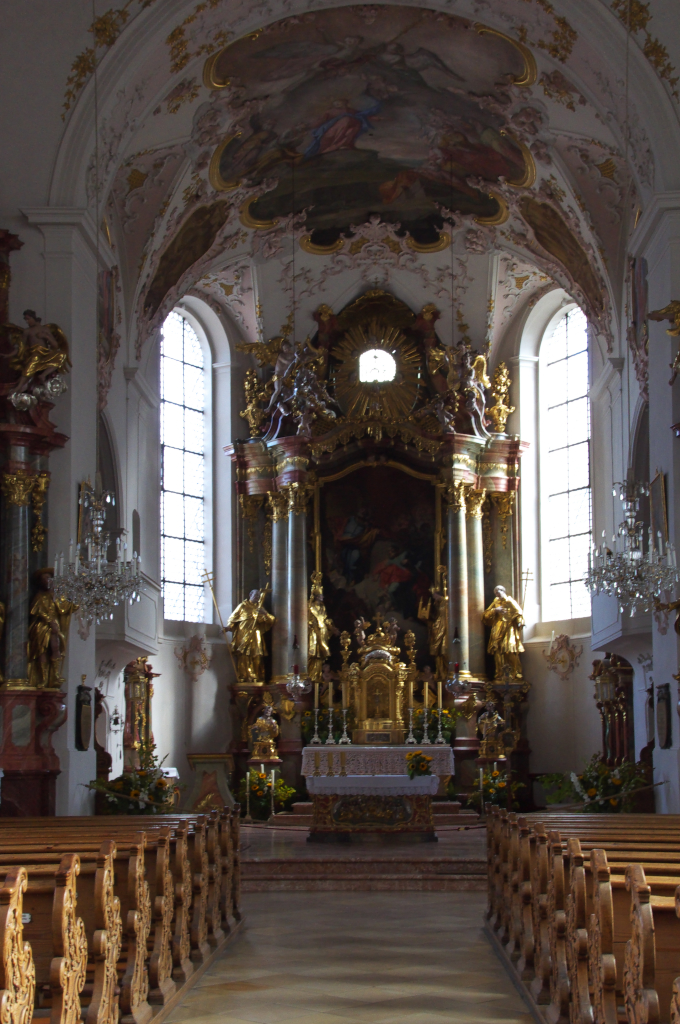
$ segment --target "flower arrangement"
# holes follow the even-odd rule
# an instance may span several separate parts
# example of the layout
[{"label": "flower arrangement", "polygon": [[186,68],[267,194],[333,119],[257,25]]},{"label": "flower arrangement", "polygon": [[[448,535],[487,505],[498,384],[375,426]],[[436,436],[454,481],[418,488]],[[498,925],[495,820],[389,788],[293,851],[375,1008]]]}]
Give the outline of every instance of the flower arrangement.
[{"label": "flower arrangement", "polygon": [[181,790],[163,775],[162,766],[163,762],[158,761],[155,744],[142,744],[139,750],[139,767],[123,774],[112,781],[93,780],[88,783],[89,789],[102,796],[98,803],[97,813],[108,815],[149,815],[171,813],[175,807],[175,799]]},{"label": "flower arrangement", "polygon": [[594,754],[580,775],[573,773],[553,773],[539,776],[537,780],[543,786],[548,804],[570,802],[583,805],[572,809],[586,813],[627,813],[634,810],[636,791],[651,784],[648,766],[642,762],[626,762],[615,768],[607,766],[601,759],[600,754]]},{"label": "flower arrangement", "polygon": [[[455,727],[460,714],[456,707],[441,709],[442,734],[445,741],[448,745],[455,734]],[[434,743],[438,736],[439,720],[439,713],[437,708],[430,708],[428,714],[427,741]],[[422,707],[413,711],[413,735],[417,743],[424,743],[424,717]],[[406,726],[409,721],[406,717]]]},{"label": "flower arrangement", "polygon": [[[271,773],[262,772],[252,767],[248,774],[250,789],[250,813],[252,818],[256,820],[267,820],[271,813]],[[275,811],[287,810],[297,795],[295,788],[288,786],[282,778],[276,778],[274,786],[274,805]],[[239,792],[239,797],[242,807],[246,807],[246,777],[240,781]]]},{"label": "flower arrangement", "polygon": [[473,806],[481,806],[482,800],[485,806],[487,803],[507,807],[509,785],[513,809],[520,806],[514,799],[515,795],[520,788],[524,788],[524,783],[511,781],[506,771],[499,771],[495,765],[484,770],[482,778],[482,789],[477,788],[467,796],[467,804]]},{"label": "flower arrangement", "polygon": [[[311,709],[302,713],[301,728],[304,743],[309,744],[314,734],[314,713]],[[321,742],[325,743],[328,738],[329,727],[329,720],[328,707],[318,709],[318,732]],[[333,708],[333,737],[337,743],[341,739],[343,732],[343,717],[340,705]],[[353,710],[349,708],[347,718],[347,730],[349,737],[356,724]]]},{"label": "flower arrangement", "polygon": [[406,754],[407,772],[410,779],[423,776],[432,775],[431,768],[432,756],[424,755],[422,751],[414,751]]}]

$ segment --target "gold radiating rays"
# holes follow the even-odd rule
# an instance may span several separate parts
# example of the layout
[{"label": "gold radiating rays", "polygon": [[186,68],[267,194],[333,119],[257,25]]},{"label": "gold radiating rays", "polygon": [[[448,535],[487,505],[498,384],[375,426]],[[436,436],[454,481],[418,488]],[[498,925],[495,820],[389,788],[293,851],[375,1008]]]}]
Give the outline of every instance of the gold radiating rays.
[{"label": "gold radiating rays", "polygon": [[[415,404],[419,387],[421,355],[416,345],[408,341],[399,328],[386,326],[375,318],[366,325],[352,327],[331,354],[337,365],[333,375],[336,399],[347,419],[353,421],[371,419],[400,421],[408,418]],[[364,383],[359,380],[359,360],[362,353],[372,349],[381,349],[387,352],[395,359],[396,373],[393,381]]]}]

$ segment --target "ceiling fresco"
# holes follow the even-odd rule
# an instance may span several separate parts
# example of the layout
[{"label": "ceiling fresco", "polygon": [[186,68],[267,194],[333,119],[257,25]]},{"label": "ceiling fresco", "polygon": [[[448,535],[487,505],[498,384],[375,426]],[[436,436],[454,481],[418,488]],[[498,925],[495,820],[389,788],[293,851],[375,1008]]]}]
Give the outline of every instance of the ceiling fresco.
[{"label": "ceiling fresco", "polygon": [[205,78],[214,87],[223,89],[223,101],[234,120],[226,138],[218,145],[211,162],[211,181],[218,190],[230,190],[242,184],[263,186],[264,195],[248,205],[250,226],[304,211],[312,245],[328,246],[376,213],[386,222],[397,222],[420,244],[436,244],[442,224],[440,206],[489,221],[499,216],[501,206],[488,190],[501,179],[522,186],[534,179],[533,159],[509,131],[503,112],[513,101],[507,90],[512,83],[532,84],[536,67],[523,46],[462,19],[419,8],[388,6],[378,8],[348,7],[287,19],[236,42],[209,58]]}]

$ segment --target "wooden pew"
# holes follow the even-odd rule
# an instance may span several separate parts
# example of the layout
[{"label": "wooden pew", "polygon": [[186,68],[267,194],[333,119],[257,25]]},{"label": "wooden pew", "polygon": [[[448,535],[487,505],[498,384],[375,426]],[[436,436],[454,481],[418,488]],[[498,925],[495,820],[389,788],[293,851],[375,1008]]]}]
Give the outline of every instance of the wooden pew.
[{"label": "wooden pew", "polygon": [[34,961],[30,944],[23,938],[23,897],[27,887],[27,872],[22,866],[8,871],[0,890],[0,1011],[7,1024],[30,1024],[33,1012],[36,982]]}]

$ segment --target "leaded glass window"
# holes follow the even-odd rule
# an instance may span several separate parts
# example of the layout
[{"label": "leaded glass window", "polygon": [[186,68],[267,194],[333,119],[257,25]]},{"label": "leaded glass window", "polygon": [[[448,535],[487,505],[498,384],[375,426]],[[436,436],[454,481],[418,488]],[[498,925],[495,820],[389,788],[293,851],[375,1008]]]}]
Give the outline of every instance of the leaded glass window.
[{"label": "leaded glass window", "polygon": [[574,307],[558,321],[552,333],[543,340],[540,353],[540,381],[542,402],[541,443],[542,500],[541,507],[542,533],[542,568],[545,582],[544,597],[547,603],[543,616],[546,621],[590,616],[590,597],[583,582],[591,540],[590,429],[588,341],[586,317],[580,309]]},{"label": "leaded glass window", "polygon": [[205,553],[204,502],[205,488],[205,425],[206,383],[203,351],[196,332],[183,316],[174,310],[164,322],[162,330],[160,387],[161,391],[161,577],[165,619],[199,622],[205,621],[204,587]]}]

